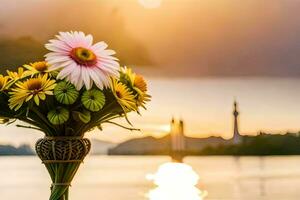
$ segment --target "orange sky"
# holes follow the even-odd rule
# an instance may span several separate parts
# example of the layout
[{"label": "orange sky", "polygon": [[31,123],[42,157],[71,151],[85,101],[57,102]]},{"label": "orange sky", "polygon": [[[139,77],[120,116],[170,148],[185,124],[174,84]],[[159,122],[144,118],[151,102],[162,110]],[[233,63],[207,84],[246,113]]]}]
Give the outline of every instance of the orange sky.
[{"label": "orange sky", "polygon": [[196,77],[209,76],[239,76],[243,75],[262,76],[299,76],[300,72],[298,55],[300,51],[299,40],[300,30],[299,21],[300,1],[290,1],[274,0],[270,1],[248,0],[162,0],[160,7],[153,9],[146,9],[136,0],[25,0],[3,0],[0,9],[0,35],[17,36],[29,35],[44,41],[60,30],[81,30],[94,35],[99,40],[104,40],[122,52],[129,49],[122,47],[129,44],[137,47],[149,54],[149,58],[159,67],[158,74],[166,76],[192,76]]}]

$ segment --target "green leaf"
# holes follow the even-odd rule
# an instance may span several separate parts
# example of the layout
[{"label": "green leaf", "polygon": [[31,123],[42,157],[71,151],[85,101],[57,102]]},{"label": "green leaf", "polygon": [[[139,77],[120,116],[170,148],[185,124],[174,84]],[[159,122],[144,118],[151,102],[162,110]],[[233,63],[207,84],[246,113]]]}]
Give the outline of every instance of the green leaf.
[{"label": "green leaf", "polygon": [[73,117],[76,121],[80,121],[79,120],[84,123],[87,124],[89,121],[90,123],[91,118],[91,114],[90,111],[84,110],[83,112],[75,111],[71,112],[73,113]]}]

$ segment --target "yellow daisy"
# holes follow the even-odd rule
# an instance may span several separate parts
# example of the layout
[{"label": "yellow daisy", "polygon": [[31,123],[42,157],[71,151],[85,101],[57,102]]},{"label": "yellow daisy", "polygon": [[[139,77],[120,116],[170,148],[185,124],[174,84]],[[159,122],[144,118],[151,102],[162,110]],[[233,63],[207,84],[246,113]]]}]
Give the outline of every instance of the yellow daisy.
[{"label": "yellow daisy", "polygon": [[2,91],[6,89],[7,87],[7,85],[9,77],[7,76],[0,75],[0,91]]},{"label": "yellow daisy", "polygon": [[117,101],[120,105],[123,108],[124,112],[128,112],[137,110],[137,107],[135,97],[132,93],[127,87],[127,86],[115,79],[112,79],[111,83],[111,87],[114,95]]},{"label": "yellow daisy", "polygon": [[138,94],[137,99],[137,105],[143,107],[145,110],[146,108],[145,106],[146,102],[147,102],[151,100],[151,96],[146,93],[147,91],[147,84],[143,77],[139,75],[135,75],[134,84],[133,82],[133,87]]},{"label": "yellow daisy", "polygon": [[[125,67],[121,68],[121,74],[120,79],[126,83],[128,83],[129,81],[130,87],[131,87],[139,93],[143,93],[147,92],[147,84],[143,77],[142,76],[137,74],[133,72],[131,68],[130,68]],[[122,80],[125,79],[127,80]]]},{"label": "yellow daisy", "polygon": [[134,87],[144,93],[147,92],[147,84],[143,77],[140,75],[135,75],[135,78],[133,84]]},{"label": "yellow daisy", "polygon": [[143,94],[138,95],[137,102],[137,106],[140,106],[144,108],[145,109],[146,109],[145,104],[151,100],[151,95],[145,94],[147,93],[143,93]]},{"label": "yellow daisy", "polygon": [[136,95],[136,102],[137,106],[140,106],[146,109],[145,106],[146,102],[150,101],[151,97],[151,96],[147,94],[147,90],[148,90],[146,81],[144,80],[143,76],[139,75],[134,73],[131,68],[130,68],[125,67],[121,68],[121,74],[120,79],[123,83],[128,85],[129,84],[131,89],[133,90]]},{"label": "yellow daisy", "polygon": [[23,78],[24,78],[29,75],[27,71],[24,71],[24,68],[20,67],[19,67],[17,72],[10,71],[8,70],[6,71],[10,79],[15,81],[20,79]]},{"label": "yellow daisy", "polygon": [[45,73],[50,72],[48,63],[44,61],[40,61],[38,62],[31,63],[28,65],[24,65],[24,67],[28,70],[31,75],[33,75],[41,73]]},{"label": "yellow daisy", "polygon": [[13,91],[8,93],[12,96],[9,100],[9,105],[10,109],[14,109],[16,111],[22,106],[24,102],[29,102],[32,98],[36,104],[37,105],[39,105],[40,100],[44,100],[46,99],[46,95],[53,95],[53,91],[56,85],[55,80],[48,79],[48,78],[47,74],[44,75],[39,75],[38,77],[34,78],[27,79],[26,81],[16,83],[17,88],[15,88],[11,90]]}]

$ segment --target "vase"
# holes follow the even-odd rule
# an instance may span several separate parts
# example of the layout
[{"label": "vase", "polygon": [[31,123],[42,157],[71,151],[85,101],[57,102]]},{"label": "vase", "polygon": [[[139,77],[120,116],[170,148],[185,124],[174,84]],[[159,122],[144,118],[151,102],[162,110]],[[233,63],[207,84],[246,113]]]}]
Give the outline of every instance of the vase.
[{"label": "vase", "polygon": [[52,181],[51,190],[51,194],[49,200],[69,200],[69,188],[74,177],[80,165],[83,161],[86,156],[89,152],[91,147],[91,143],[88,139],[80,137],[67,136],[65,137],[46,137],[41,139],[37,141],[35,146],[37,154],[42,161],[50,175]]}]

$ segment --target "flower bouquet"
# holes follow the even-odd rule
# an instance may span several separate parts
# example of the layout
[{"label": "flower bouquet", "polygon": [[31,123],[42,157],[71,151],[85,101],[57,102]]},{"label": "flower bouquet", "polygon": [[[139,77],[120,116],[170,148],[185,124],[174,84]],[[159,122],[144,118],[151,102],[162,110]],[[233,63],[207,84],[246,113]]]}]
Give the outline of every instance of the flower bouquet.
[{"label": "flower bouquet", "polygon": [[147,85],[143,77],[134,73],[128,67],[121,68],[113,50],[108,50],[106,42],[99,42],[93,45],[93,37],[80,32],[61,32],[45,46],[50,52],[45,55],[45,61],[35,62],[21,67],[15,72],[7,70],[7,75],[0,75],[0,123],[9,125],[17,120],[27,123],[16,126],[26,128],[35,129],[43,132],[45,137],[36,142],[36,152],[49,172],[52,182],[50,200],[68,200],[68,193],[70,185],[81,163],[90,150],[91,145],[89,140],[83,137],[85,133],[95,128],[102,130],[102,124],[109,123],[131,130],[138,130],[133,128],[123,126],[111,120],[122,117],[131,125],[127,117],[127,113],[133,111],[139,112],[139,107],[145,108],[145,103],[151,99],[147,92]]}]

